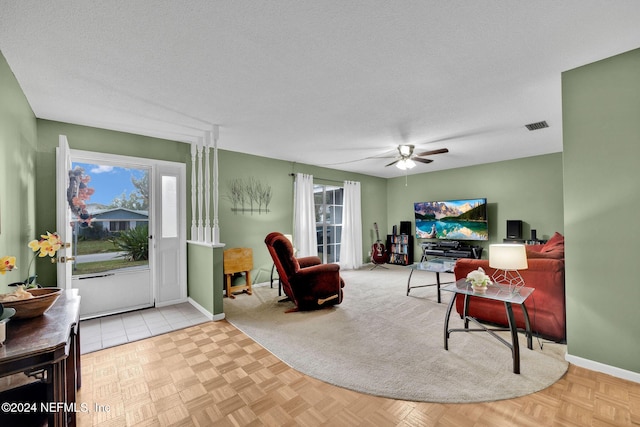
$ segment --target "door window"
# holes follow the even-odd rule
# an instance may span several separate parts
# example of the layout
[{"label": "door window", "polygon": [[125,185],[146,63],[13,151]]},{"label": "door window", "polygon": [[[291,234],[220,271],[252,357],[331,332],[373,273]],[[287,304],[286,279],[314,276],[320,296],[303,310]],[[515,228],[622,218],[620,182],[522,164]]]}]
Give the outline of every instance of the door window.
[{"label": "door window", "polygon": [[162,192],[161,202],[162,206],[161,214],[162,218],[161,225],[162,230],[161,233],[163,238],[176,238],[178,235],[178,208],[179,210],[177,195],[177,177],[173,176],[162,176],[161,186]]},{"label": "door window", "polygon": [[149,228],[149,178],[150,168],[132,167],[82,162],[72,162],[72,169],[85,177],[85,185],[92,189],[90,197],[82,201],[84,210],[90,216],[88,221],[85,215],[72,215],[73,247],[75,259],[73,274],[77,276],[131,268],[149,268],[148,232]]},{"label": "door window", "polygon": [[342,187],[315,184],[314,187],[314,200],[316,215],[316,227],[318,247],[318,255],[323,261],[323,263],[335,263],[339,262],[340,248],[340,242],[342,230],[343,194],[344,191]]}]

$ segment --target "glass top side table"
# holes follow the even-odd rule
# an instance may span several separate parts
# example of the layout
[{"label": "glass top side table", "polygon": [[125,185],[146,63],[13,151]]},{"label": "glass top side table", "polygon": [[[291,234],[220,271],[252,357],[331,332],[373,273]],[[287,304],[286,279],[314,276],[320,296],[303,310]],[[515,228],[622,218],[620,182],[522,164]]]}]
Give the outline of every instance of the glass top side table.
[{"label": "glass top side table", "polygon": [[[446,258],[440,257],[427,260],[423,256],[423,259],[420,263],[412,264],[407,267],[411,269],[407,284],[407,291],[406,295],[409,296],[410,290],[416,288],[435,286],[437,286],[437,302],[441,303],[441,295],[440,290],[442,284],[455,283],[453,282],[441,282],[440,277],[440,273],[452,273],[455,266],[456,260],[455,258]],[[414,271],[421,271],[434,272],[436,275],[436,283],[411,286],[411,279]]]},{"label": "glass top side table", "polygon": [[[525,302],[536,289],[529,287],[523,287],[514,292],[511,288],[505,285],[495,284],[488,286],[486,292],[477,292],[473,290],[470,284],[463,279],[459,280],[442,288],[442,290],[455,293],[448,306],[445,317],[444,328],[444,348],[448,351],[448,338],[452,332],[487,332],[512,350],[513,362],[513,373],[520,374],[520,353],[518,335],[518,331],[513,313],[512,304],[516,304],[521,306],[525,322],[525,332],[527,339],[527,347],[532,350],[532,336],[529,318]],[[488,328],[477,320],[468,315],[468,307],[473,299],[469,297],[490,299],[503,302],[508,317],[509,328]],[[464,329],[449,329],[449,320],[451,312],[458,295],[464,295],[464,310],[463,315]],[[510,331],[511,339],[510,343],[494,332],[497,331]],[[478,325],[480,329],[469,329],[470,320]]]}]

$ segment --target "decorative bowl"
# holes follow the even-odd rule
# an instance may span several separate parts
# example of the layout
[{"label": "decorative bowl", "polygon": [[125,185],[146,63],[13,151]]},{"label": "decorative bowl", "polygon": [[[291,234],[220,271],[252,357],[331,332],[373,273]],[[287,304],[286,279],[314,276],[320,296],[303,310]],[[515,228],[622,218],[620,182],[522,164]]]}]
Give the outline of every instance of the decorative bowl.
[{"label": "decorative bowl", "polygon": [[2,303],[5,308],[13,308],[16,312],[11,319],[24,319],[36,317],[42,315],[49,309],[62,293],[62,288],[35,288],[26,290],[33,295],[33,298],[15,301],[4,301]]}]

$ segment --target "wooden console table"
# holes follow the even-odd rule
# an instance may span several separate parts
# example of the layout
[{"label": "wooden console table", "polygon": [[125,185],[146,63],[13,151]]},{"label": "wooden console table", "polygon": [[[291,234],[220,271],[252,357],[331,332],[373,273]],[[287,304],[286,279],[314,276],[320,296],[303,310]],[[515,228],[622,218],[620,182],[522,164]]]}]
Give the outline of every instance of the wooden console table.
[{"label": "wooden console table", "polygon": [[[35,423],[53,426],[75,426],[76,419],[72,404],[76,403],[76,391],[81,386],[79,313],[80,305],[80,298],[77,289],[63,291],[55,303],[44,315],[29,319],[12,319],[7,325],[7,338],[0,350],[0,377],[22,372],[39,380],[34,383],[0,392],[0,403],[5,404],[0,412],[0,425],[31,425]],[[5,403],[22,403],[12,407]],[[37,396],[41,390],[43,396]]]}]

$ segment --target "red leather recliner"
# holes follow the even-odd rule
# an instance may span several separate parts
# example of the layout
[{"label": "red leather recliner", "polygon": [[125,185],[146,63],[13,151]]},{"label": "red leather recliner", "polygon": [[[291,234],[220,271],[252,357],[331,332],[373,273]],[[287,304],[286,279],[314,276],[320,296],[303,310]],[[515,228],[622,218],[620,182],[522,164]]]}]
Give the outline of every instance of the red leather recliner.
[{"label": "red leather recliner", "polygon": [[318,256],[296,258],[290,241],[282,234],[278,232],[272,232],[265,238],[265,242],[278,272],[284,292],[297,307],[292,311],[303,310],[312,310],[342,303],[344,282],[339,275],[340,266],[336,264],[322,264]]}]

